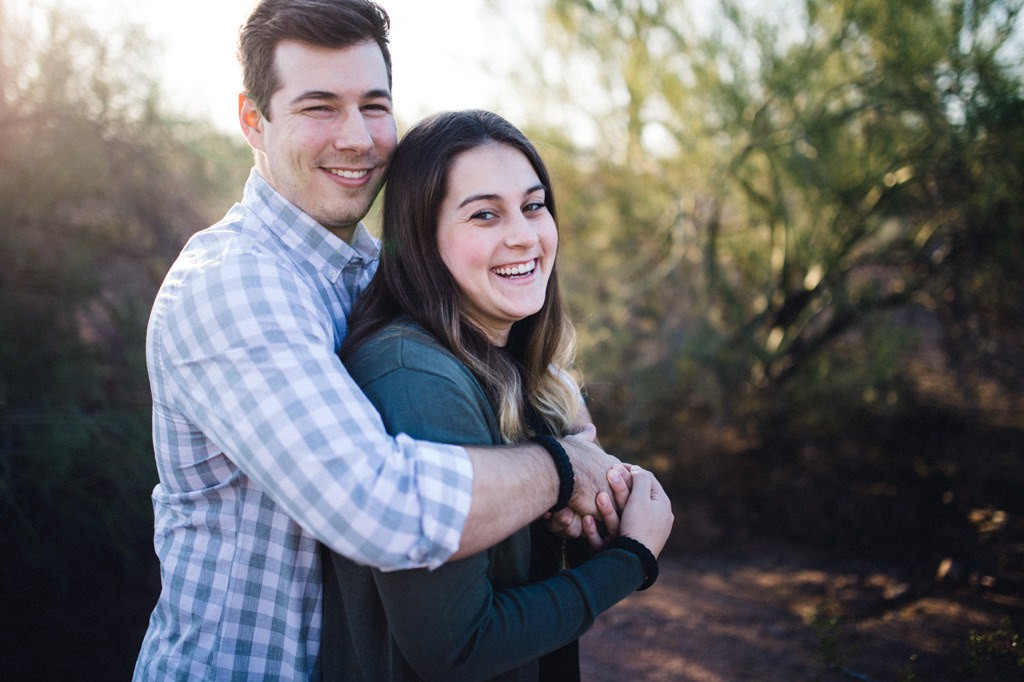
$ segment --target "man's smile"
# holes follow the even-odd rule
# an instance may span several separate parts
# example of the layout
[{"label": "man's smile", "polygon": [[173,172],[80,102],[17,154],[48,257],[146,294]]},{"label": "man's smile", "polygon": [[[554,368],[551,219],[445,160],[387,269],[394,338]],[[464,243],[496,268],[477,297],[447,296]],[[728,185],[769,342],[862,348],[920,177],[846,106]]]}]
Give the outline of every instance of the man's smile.
[{"label": "man's smile", "polygon": [[325,168],[328,172],[339,177],[347,179],[361,179],[366,177],[370,173],[370,169],[352,170]]}]

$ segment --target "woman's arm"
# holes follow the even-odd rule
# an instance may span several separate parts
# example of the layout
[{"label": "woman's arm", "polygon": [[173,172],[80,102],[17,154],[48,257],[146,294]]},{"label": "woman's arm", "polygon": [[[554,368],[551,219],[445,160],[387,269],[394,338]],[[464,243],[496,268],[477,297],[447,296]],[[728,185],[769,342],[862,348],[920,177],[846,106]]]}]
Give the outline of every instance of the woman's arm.
[{"label": "woman's arm", "polygon": [[636,555],[621,549],[608,549],[584,565],[542,581],[516,587],[495,589],[487,578],[488,562],[484,554],[449,563],[432,572],[421,569],[388,573],[374,571],[374,576],[388,619],[390,631],[405,659],[418,675],[429,680],[484,680],[532,661],[580,637],[592,624],[596,616],[638,588],[644,579],[642,565]]},{"label": "woman's arm", "polygon": [[[582,567],[539,583],[499,589],[488,578],[490,563],[487,553],[478,553],[459,561],[452,561],[433,571],[372,572],[391,632],[405,660],[421,676],[430,679],[482,679],[529,662],[579,637],[592,623],[596,615],[640,586],[644,571],[638,558],[624,550],[609,550]],[[439,354],[421,365],[409,358],[365,358],[365,363],[374,368],[369,374],[354,365],[352,374],[362,381],[367,396],[375,403],[390,432],[403,432],[416,438],[461,443],[490,443],[496,438],[497,428],[490,405],[478,383],[451,357]],[[504,499],[507,506],[515,506],[515,500]]]}]

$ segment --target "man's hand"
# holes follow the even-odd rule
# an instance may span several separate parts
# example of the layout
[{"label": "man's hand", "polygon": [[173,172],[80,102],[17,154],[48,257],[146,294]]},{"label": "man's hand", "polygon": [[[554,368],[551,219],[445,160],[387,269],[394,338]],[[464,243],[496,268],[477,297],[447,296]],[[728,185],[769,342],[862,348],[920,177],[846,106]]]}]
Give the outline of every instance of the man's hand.
[{"label": "man's hand", "polygon": [[595,502],[600,515],[596,520],[594,516],[581,516],[569,506],[555,513],[546,515],[548,531],[570,540],[584,535],[594,549],[600,549],[612,538],[618,535],[619,521],[619,512],[625,505],[630,493],[631,479],[630,467],[625,464],[618,464],[605,474],[612,492],[611,498],[605,490],[598,493]]},{"label": "man's hand", "polygon": [[619,459],[605,452],[596,443],[596,429],[592,424],[588,424],[577,434],[566,436],[560,439],[572,464],[575,480],[575,488],[568,506],[580,517],[600,515],[600,511],[596,503],[598,493],[603,492],[610,496],[613,494],[607,478],[607,472],[620,463]]}]

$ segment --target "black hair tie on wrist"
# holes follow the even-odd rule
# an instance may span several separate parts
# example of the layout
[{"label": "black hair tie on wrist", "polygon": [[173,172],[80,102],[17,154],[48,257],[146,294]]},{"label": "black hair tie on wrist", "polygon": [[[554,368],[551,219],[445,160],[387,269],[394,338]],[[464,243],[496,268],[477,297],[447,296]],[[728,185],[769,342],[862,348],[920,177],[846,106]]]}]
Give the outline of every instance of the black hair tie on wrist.
[{"label": "black hair tie on wrist", "polygon": [[573,468],[566,451],[556,438],[544,434],[535,436],[530,439],[545,448],[551,456],[556,468],[559,480],[559,489],[557,501],[549,511],[556,512],[567,507],[574,491],[575,483]]},{"label": "black hair tie on wrist", "polygon": [[649,549],[642,543],[632,538],[625,536],[619,536],[609,544],[609,548],[619,548],[632,552],[640,559],[644,573],[644,578],[643,582],[637,591],[645,590],[655,583],[659,573],[657,560]]}]

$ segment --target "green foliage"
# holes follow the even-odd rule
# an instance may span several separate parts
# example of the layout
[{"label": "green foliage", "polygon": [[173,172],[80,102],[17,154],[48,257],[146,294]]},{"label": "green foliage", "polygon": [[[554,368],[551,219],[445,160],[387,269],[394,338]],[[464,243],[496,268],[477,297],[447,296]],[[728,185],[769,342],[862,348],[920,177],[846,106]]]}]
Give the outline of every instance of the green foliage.
[{"label": "green foliage", "polygon": [[839,616],[834,614],[834,608],[827,604],[822,603],[816,608],[810,627],[816,639],[820,656],[824,667],[829,670],[839,669],[845,664],[850,654],[849,645],[845,643],[846,637],[844,633],[842,620]]},{"label": "green foliage", "polygon": [[967,660],[964,666],[966,672],[975,675],[984,674],[994,680],[997,676],[1018,674],[1024,666],[1024,637],[1014,629],[1011,618],[1007,616],[1002,619],[999,626],[996,630],[984,632],[971,631],[965,648]]},{"label": "green foliage", "polygon": [[1024,379],[1024,332],[1017,321],[1024,319],[1024,177],[1024,68],[1018,24],[1021,2],[807,2],[768,13],[727,1],[713,20],[700,20],[679,0],[619,1],[550,0],[549,22],[567,74],[593,73],[596,92],[588,92],[577,116],[595,119],[600,143],[586,146],[556,137],[554,161],[565,238],[562,263],[581,332],[581,354],[597,401],[613,406],[607,416],[629,438],[668,427],[677,431],[691,417],[736,428],[755,443],[820,424],[832,433],[851,407],[890,414],[906,403],[916,384],[906,360],[925,348],[940,347],[967,392],[994,381],[1019,398]]},{"label": "green foliage", "polygon": [[152,562],[150,490],[156,481],[151,449],[149,398],[144,359],[145,322],[155,291],[168,265],[191,232],[208,224],[229,205],[252,160],[245,149],[203,125],[171,120],[161,110],[159,90],[149,75],[146,38],[136,27],[101,35],[68,11],[33,6],[19,13],[0,3],[0,513],[6,521],[0,538],[8,549],[0,569],[0,590],[60,598],[105,586],[137,587]]}]

